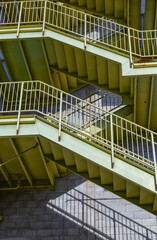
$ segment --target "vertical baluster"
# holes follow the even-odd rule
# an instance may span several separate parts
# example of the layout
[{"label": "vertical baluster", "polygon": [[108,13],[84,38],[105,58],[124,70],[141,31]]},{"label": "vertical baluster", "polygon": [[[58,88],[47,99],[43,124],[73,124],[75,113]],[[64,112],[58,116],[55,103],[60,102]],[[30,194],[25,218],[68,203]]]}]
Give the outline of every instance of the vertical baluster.
[{"label": "vertical baluster", "polygon": [[88,15],[84,14],[84,48],[86,49],[87,33],[87,16]]},{"label": "vertical baluster", "polygon": [[111,165],[113,168],[114,164],[114,143],[113,128],[113,117],[111,113],[110,115],[110,122],[111,136]]},{"label": "vertical baluster", "polygon": [[63,96],[63,92],[61,90],[60,95],[60,102],[59,115],[59,127],[58,140],[59,142],[61,139],[61,129],[62,115],[62,103],[63,105],[62,100]]},{"label": "vertical baluster", "polygon": [[156,157],[155,145],[154,140],[154,135],[151,131],[151,142],[153,154],[154,167],[155,177],[155,183],[157,186],[157,170]]},{"label": "vertical baluster", "polygon": [[21,85],[20,83],[21,87],[20,95],[19,98],[20,96],[19,103],[18,115],[17,124],[16,132],[18,135],[19,131],[20,123],[21,109],[22,105],[23,89],[24,83],[23,81]]}]

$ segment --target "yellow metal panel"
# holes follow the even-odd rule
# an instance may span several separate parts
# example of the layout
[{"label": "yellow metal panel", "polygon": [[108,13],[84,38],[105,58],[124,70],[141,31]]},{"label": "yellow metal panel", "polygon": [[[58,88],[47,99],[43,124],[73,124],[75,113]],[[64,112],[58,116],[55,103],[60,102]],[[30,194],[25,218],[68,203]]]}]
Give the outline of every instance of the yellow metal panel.
[{"label": "yellow metal panel", "polygon": [[57,66],[57,59],[54,45],[53,40],[49,38],[46,38],[44,39],[46,51],[47,53],[48,59],[50,66]]},{"label": "yellow metal panel", "polygon": [[74,156],[74,154],[70,151],[68,149],[62,148],[63,154],[65,160],[66,166],[75,166],[76,164]]},{"label": "yellow metal panel", "polygon": [[86,6],[86,0],[78,0],[79,7],[80,6]]},{"label": "yellow metal panel", "polygon": [[151,107],[150,117],[150,124],[149,122],[150,129],[154,130],[152,131],[157,131],[157,119],[156,121],[157,117],[157,93],[156,95],[157,91],[157,77],[154,77],[154,82],[152,92],[152,100],[150,102],[151,106],[150,105],[149,108]]},{"label": "yellow metal panel", "polygon": [[95,4],[96,0],[86,0],[87,2],[87,9],[95,9],[96,5],[95,7],[96,2]]},{"label": "yellow metal panel", "polygon": [[114,5],[115,12],[114,13],[115,18],[123,18],[124,16],[124,0],[115,0]]},{"label": "yellow metal panel", "polygon": [[61,89],[64,91],[69,92],[68,81],[67,83],[67,78],[66,74],[59,72],[60,81],[61,85]]},{"label": "yellow metal panel", "polygon": [[87,161],[87,166],[88,170],[89,178],[100,178],[100,170],[99,166],[98,166],[94,164],[89,161]]},{"label": "yellow metal panel", "polygon": [[57,88],[61,89],[61,85],[59,75],[57,71],[54,71],[52,75],[53,80],[54,82],[54,86]]},{"label": "yellow metal panel", "polygon": [[64,159],[63,158],[63,154],[62,149],[57,143],[51,142],[50,143],[50,144],[55,161],[56,160]]},{"label": "yellow metal panel", "polygon": [[140,204],[153,204],[154,202],[154,197],[155,199],[154,195],[155,194],[153,194],[147,190],[143,189],[141,189],[140,194]]},{"label": "yellow metal panel", "polygon": [[150,97],[150,91],[151,77],[142,77],[137,79],[137,91],[136,96],[137,100],[136,100],[137,102],[133,104],[136,104],[136,122],[141,125],[147,127],[148,121],[148,112]]},{"label": "yellow metal panel", "polygon": [[101,184],[112,184],[113,182],[113,174],[110,172],[101,167],[100,168],[100,172],[101,180]]},{"label": "yellow metal panel", "polygon": [[[4,54],[4,56],[7,61],[10,71],[11,74],[14,81],[21,81],[21,80],[25,81],[29,81],[30,79],[29,75],[27,71],[27,70],[20,47],[17,41],[11,40],[13,41],[5,41],[1,42],[1,46]],[[3,73],[4,72],[0,73],[3,74]],[[22,80],[21,78],[22,75]]]},{"label": "yellow metal panel", "polygon": [[136,185],[132,183],[127,181],[126,186],[126,194],[128,198],[135,198],[140,196],[140,187],[139,187]]},{"label": "yellow metal panel", "polygon": [[[24,154],[24,157],[23,155],[26,164],[33,179],[46,179],[48,178],[45,169],[42,159],[41,153],[40,153],[38,148],[36,148]],[[20,153],[31,147],[35,145],[36,144],[36,140],[34,138],[30,137],[24,137],[22,138],[16,138],[15,141],[17,147]]]},{"label": "yellow metal panel", "polygon": [[114,16],[114,0],[105,0],[105,13],[106,15],[110,15]]},{"label": "yellow metal panel", "polygon": [[156,9],[157,5],[156,6],[157,2],[156,0],[149,0],[147,1],[146,2],[146,12],[144,16],[144,29],[147,30],[154,29],[155,25],[155,19],[156,21],[155,16],[156,12],[154,10]]},{"label": "yellow metal panel", "polygon": [[77,88],[77,79],[76,78],[69,75],[67,75],[67,77],[68,85],[70,89],[75,88]]},{"label": "yellow metal panel", "polygon": [[87,75],[86,62],[85,55],[84,51],[80,50],[76,48],[75,51],[76,61],[77,65],[78,75],[80,77],[86,77]]},{"label": "yellow metal panel", "polygon": [[105,1],[103,0],[96,0],[96,12],[100,12],[104,13],[105,9]]},{"label": "yellow metal panel", "polygon": [[121,177],[115,174],[113,174],[113,185],[114,191],[125,191],[126,189],[126,183],[125,179],[124,179]]},{"label": "yellow metal panel", "polygon": [[37,39],[28,39],[22,41],[23,48],[26,56],[32,77],[32,78],[36,80],[37,79],[49,84],[51,84],[51,81],[49,73],[48,65],[46,60],[44,51],[43,50],[42,41]]},{"label": "yellow metal panel", "polygon": [[119,87],[119,75],[120,77],[119,72],[119,64],[116,63],[112,61],[109,61],[108,64],[108,68],[109,84],[109,89],[118,89]]},{"label": "yellow metal panel", "polygon": [[57,41],[54,41],[55,50],[56,52],[57,60],[59,68],[60,69],[65,70],[63,69],[67,69],[67,63],[64,49],[64,45],[61,43]]},{"label": "yellow metal panel", "polygon": [[68,71],[70,73],[76,73],[77,71],[76,60],[75,55],[74,48],[68,45],[64,45],[65,53],[67,61]]},{"label": "yellow metal panel", "polygon": [[74,154],[76,163],[77,171],[80,172],[87,172],[87,163],[86,159],[76,154]]},{"label": "yellow metal panel", "polygon": [[95,56],[92,54],[86,52],[86,60],[87,66],[88,80],[91,81],[96,81],[97,79],[97,67],[96,60],[96,56]]},{"label": "yellow metal panel", "polygon": [[134,0],[130,0],[130,9],[129,7],[130,12],[129,10],[130,16],[130,27],[137,28],[135,29],[140,29],[141,17],[140,13],[140,9],[141,1]]},{"label": "yellow metal panel", "polygon": [[97,58],[97,66],[98,80],[98,84],[101,85],[107,85],[108,83],[108,61],[102,58],[98,57]]}]

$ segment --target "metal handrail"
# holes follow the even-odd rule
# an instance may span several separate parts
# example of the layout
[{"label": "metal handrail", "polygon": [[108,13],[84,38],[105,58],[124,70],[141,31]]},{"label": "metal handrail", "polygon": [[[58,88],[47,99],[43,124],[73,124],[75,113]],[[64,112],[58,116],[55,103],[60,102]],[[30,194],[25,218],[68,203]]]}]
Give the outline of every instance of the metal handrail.
[{"label": "metal handrail", "polygon": [[49,85],[39,81],[34,81],[32,82],[18,82],[0,83],[0,114],[4,115],[13,113],[18,116],[17,127],[17,135],[20,128],[20,118],[21,114],[27,114],[34,113],[51,122],[59,128],[59,140],[61,140],[61,130],[65,130],[74,135],[99,147],[102,147],[104,150],[112,153],[111,163],[114,164],[114,157],[115,155],[125,160],[131,164],[135,164],[139,167],[155,175],[155,182],[157,183],[156,157],[157,143],[157,133],[145,128],[105,110],[100,108],[99,107]]},{"label": "metal handrail", "polygon": [[32,1],[24,1],[1,3],[0,8],[0,26],[17,26],[17,37],[19,36],[21,27],[24,25],[31,25],[38,24],[43,25],[41,29],[44,36],[45,29],[47,26],[49,27],[68,34],[71,36],[83,39],[85,48],[88,43],[97,44],[97,46],[108,47],[123,53],[127,54],[130,58],[130,62],[132,65],[135,58],[142,61],[146,61],[149,59],[148,65],[153,64],[157,55],[157,30],[148,30],[142,31],[131,28],[118,23],[113,20],[104,17],[100,17],[72,8],[66,6],[61,3],[54,2],[46,0],[34,0]]},{"label": "metal handrail", "polygon": [[[93,233],[100,236],[103,239],[115,239],[113,240],[120,239],[147,239],[155,240],[157,237],[157,233],[133,220],[120,213],[112,208],[106,205],[101,201],[110,200],[112,199],[105,198],[97,199],[91,197],[76,189],[73,189],[63,194],[57,198],[50,200],[47,205],[50,209],[53,209],[59,212],[66,217],[71,219],[84,226],[89,230],[92,230]],[[113,197],[112,201],[114,201]]]}]

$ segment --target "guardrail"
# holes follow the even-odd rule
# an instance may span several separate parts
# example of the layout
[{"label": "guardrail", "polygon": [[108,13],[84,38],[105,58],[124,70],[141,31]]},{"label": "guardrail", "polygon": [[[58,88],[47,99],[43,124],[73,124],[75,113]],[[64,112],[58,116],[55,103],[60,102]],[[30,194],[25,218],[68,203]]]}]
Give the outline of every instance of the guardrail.
[{"label": "guardrail", "polygon": [[146,240],[157,240],[157,233],[156,233],[136,222],[122,214],[109,207],[101,202],[107,200],[114,201],[114,199],[106,199],[106,198],[98,200],[90,197],[77,189],[73,189],[68,192],[63,194],[59,197],[49,201],[47,204],[48,208],[52,209],[72,221],[75,222],[94,234],[100,237],[100,239],[121,240],[127,239],[130,240],[134,239],[135,240],[139,239]]},{"label": "guardrail", "polygon": [[63,3],[57,3],[45,0],[40,0],[36,1],[25,1],[1,3],[0,8],[0,22],[1,26],[17,26],[17,36],[19,36],[20,29],[25,25],[32,25],[37,24],[42,26],[41,28],[44,35],[45,26],[49,26],[50,28],[54,28],[59,31],[64,32],[73,36],[83,39],[85,48],[87,43],[91,43],[114,49],[120,52],[127,53],[130,57],[130,62],[132,66],[134,59],[138,58],[139,63],[135,63],[135,65],[141,65],[140,60],[145,62],[145,66],[147,65],[156,64],[155,59],[157,56],[157,30],[153,30],[141,31],[119,24],[113,20],[88,14],[82,11],[64,6]]},{"label": "guardrail", "polygon": [[[99,90],[93,94],[83,99],[83,100],[96,106],[106,111],[111,112],[118,110],[126,106],[127,105],[122,105],[122,97],[112,93],[108,92],[104,90]],[[84,120],[81,126],[84,127],[89,127],[89,122],[84,122]],[[71,113],[74,117],[75,115],[75,111],[73,112],[68,114],[68,116],[69,118]],[[64,115],[64,113],[61,114],[64,116],[63,119],[66,118],[66,111]],[[65,111],[67,110],[63,110],[63,112]],[[103,114],[102,116],[99,117],[103,117]],[[79,101],[78,104],[79,106]],[[58,112],[57,114],[59,114]],[[85,109],[85,106],[84,107]]]},{"label": "guardrail", "polygon": [[20,118],[21,114],[36,114],[50,122],[59,128],[58,136],[61,141],[61,130],[65,130],[74,135],[111,153],[111,160],[112,168],[114,165],[114,157],[115,155],[123,159],[131,164],[134,164],[143,169],[150,172],[155,175],[155,181],[157,184],[157,171],[156,160],[157,142],[154,141],[157,139],[157,134],[147,129],[104,110],[90,103],[73,96],[56,88],[39,81],[35,81],[31,82],[22,82],[0,83],[0,115],[6,115],[10,114],[17,115],[17,135],[20,128]]}]

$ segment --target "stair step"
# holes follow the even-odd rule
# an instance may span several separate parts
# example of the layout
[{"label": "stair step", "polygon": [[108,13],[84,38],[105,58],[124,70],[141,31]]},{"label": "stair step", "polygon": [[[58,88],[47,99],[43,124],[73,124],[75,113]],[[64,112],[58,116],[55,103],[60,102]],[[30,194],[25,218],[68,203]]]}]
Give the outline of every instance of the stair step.
[{"label": "stair step", "polygon": [[66,57],[64,49],[64,44],[61,43],[55,40],[54,39],[54,43],[57,59],[59,69],[64,70],[68,69],[67,68],[67,64]]},{"label": "stair step", "polygon": [[140,187],[128,181],[127,180],[126,187],[126,196],[129,198],[136,198],[140,196]]},{"label": "stair step", "polygon": [[110,172],[101,167],[100,168],[100,172],[101,180],[101,184],[107,184],[105,185],[109,184],[113,184],[113,174]]},{"label": "stair step", "polygon": [[88,170],[89,178],[99,178],[100,176],[100,171],[99,166],[96,165],[88,161],[87,164]]},{"label": "stair step", "polygon": [[50,142],[51,149],[55,160],[60,160],[64,158],[61,146],[56,143],[52,142]]},{"label": "stair step", "polygon": [[75,53],[77,68],[78,76],[81,77],[87,77],[87,71],[86,64],[86,60],[84,51],[80,50],[76,48],[75,49]]},{"label": "stair step", "polygon": [[114,191],[125,191],[126,189],[126,180],[119,176],[115,174],[113,174],[113,185]]},{"label": "stair step", "polygon": [[62,148],[64,159],[67,167],[70,166],[75,166],[76,164],[74,156],[74,154],[70,151],[68,149]]},{"label": "stair step", "polygon": [[68,75],[67,74],[68,85],[70,89],[77,88],[77,79],[75,77]]},{"label": "stair step", "polygon": [[97,67],[96,60],[96,56],[90,53],[87,53],[86,51],[86,61],[87,69],[88,77],[88,81],[96,81],[97,79]]},{"label": "stair step", "polygon": [[80,172],[87,172],[88,171],[87,164],[87,160],[84,158],[76,154],[74,154],[75,159],[76,163],[77,171]]},{"label": "stair step", "polygon": [[61,89],[64,91],[69,92],[69,88],[66,74],[59,72],[60,81],[61,85]]},{"label": "stair step", "polygon": [[153,211],[156,211],[157,213],[157,196],[155,196],[153,207]]},{"label": "stair step", "polygon": [[147,205],[155,203],[154,202],[154,193],[153,195],[150,191],[149,193],[149,190],[144,190],[146,189],[141,188],[140,193],[140,204],[144,204]]},{"label": "stair step", "polygon": [[56,53],[53,40],[49,38],[45,38],[47,39],[44,39],[46,50],[47,55],[48,57],[48,61],[50,66],[57,66],[58,64],[57,60]]},{"label": "stair step", "polygon": [[61,89],[61,84],[59,74],[57,71],[53,71],[52,78],[53,76],[54,85],[56,88]]},{"label": "stair step", "polygon": [[77,73],[77,69],[76,60],[74,48],[68,45],[64,45],[65,52],[67,63],[68,68],[68,72],[71,73],[75,74]]}]

